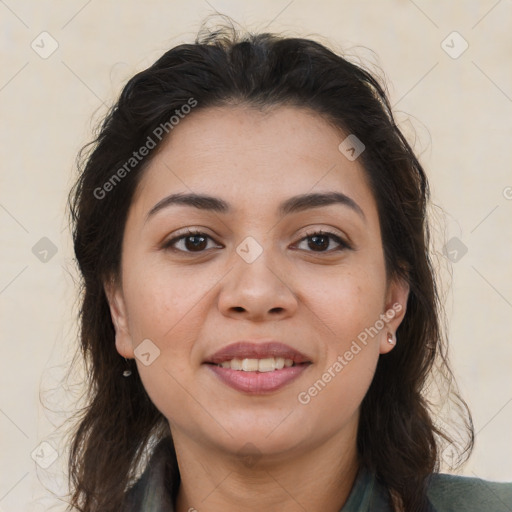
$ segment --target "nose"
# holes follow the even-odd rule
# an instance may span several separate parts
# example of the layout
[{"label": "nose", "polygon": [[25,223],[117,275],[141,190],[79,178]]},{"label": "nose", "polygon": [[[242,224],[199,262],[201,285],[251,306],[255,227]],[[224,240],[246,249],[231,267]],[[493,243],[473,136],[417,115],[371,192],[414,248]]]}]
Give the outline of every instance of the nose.
[{"label": "nose", "polygon": [[249,263],[237,254],[235,255],[233,268],[226,276],[219,294],[218,307],[223,315],[234,318],[242,318],[253,321],[280,320],[294,315],[298,306],[297,296],[292,289],[293,283],[290,283],[285,262],[278,265],[275,258],[271,261],[268,250],[264,250],[257,259]]}]

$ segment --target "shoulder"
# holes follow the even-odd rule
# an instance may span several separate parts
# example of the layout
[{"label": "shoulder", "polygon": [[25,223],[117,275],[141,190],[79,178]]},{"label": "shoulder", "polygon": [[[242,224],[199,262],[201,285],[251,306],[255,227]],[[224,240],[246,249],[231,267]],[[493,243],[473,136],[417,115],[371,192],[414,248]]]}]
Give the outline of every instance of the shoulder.
[{"label": "shoulder", "polygon": [[497,512],[510,512],[512,508],[512,483],[506,483],[489,481],[478,478],[445,474],[434,474],[431,478],[427,493],[429,499],[437,512],[457,512],[461,511],[468,512],[476,511]]}]

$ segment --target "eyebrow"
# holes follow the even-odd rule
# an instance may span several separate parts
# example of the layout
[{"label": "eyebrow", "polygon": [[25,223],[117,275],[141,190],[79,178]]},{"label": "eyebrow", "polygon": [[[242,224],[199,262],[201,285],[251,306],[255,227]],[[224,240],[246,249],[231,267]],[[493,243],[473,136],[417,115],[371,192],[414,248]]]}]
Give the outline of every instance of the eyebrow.
[{"label": "eyebrow", "polygon": [[[279,206],[278,213],[281,217],[290,214],[304,211],[309,209],[329,206],[335,204],[340,204],[348,207],[358,214],[366,222],[366,218],[362,209],[351,197],[339,192],[328,192],[326,193],[311,193],[294,196],[286,200]],[[189,194],[177,193],[168,196],[159,201],[148,213],[146,218],[146,222],[159,211],[172,206],[181,205],[189,206],[202,210],[225,214],[230,213],[231,209],[229,203],[222,199],[217,197],[202,194],[190,193]]]}]

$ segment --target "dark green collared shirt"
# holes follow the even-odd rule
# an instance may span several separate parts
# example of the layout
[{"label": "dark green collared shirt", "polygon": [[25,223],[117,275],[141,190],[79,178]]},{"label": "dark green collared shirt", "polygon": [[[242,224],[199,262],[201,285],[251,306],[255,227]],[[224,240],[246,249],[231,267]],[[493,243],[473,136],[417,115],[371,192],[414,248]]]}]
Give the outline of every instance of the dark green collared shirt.
[{"label": "dark green collared shirt", "polygon": [[[512,512],[512,483],[502,483],[486,481],[481,479],[443,474],[434,474],[431,479],[427,494],[431,512]],[[156,447],[146,469],[139,479],[126,495],[126,502],[122,512],[174,512],[174,502],[179,485],[179,474],[169,479],[170,470],[166,466],[172,452],[172,446],[169,439],[164,439]],[[378,482],[374,475],[361,468],[347,501],[339,512],[391,512],[388,490]],[[197,505],[198,510],[204,507]]]}]

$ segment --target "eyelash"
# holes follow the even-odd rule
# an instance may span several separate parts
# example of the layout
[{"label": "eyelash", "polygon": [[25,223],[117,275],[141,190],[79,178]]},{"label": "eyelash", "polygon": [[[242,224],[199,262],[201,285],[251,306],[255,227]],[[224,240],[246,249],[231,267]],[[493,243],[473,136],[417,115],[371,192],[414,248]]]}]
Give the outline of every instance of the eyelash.
[{"label": "eyelash", "polygon": [[[305,236],[300,239],[299,242],[303,241],[314,236],[326,236],[332,239],[339,244],[338,248],[325,251],[305,251],[320,254],[330,254],[334,252],[352,249],[351,245],[346,242],[336,234],[332,232],[324,230],[316,230],[305,234]],[[192,251],[177,249],[172,246],[177,242],[192,236],[203,236],[212,240],[212,237],[201,231],[188,229],[186,232],[164,243],[162,247],[163,249],[175,252],[181,252],[187,254],[200,254],[207,251],[207,249],[200,251]]]}]

